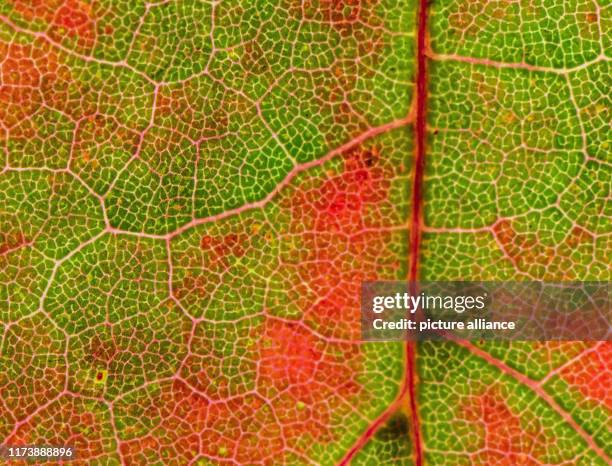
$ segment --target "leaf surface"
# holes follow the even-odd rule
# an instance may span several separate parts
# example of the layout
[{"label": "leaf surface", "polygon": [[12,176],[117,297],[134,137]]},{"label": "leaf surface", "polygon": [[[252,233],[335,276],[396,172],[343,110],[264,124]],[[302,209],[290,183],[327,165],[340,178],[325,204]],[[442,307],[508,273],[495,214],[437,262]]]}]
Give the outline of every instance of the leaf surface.
[{"label": "leaf surface", "polygon": [[449,342],[413,344],[360,342],[360,282],[368,280],[610,280],[609,7],[587,0],[510,2],[385,0],[165,1],[153,2],[0,0],[0,323],[0,445],[74,445],[78,464],[414,464],[601,465],[610,463],[610,345],[604,342],[512,343]]}]

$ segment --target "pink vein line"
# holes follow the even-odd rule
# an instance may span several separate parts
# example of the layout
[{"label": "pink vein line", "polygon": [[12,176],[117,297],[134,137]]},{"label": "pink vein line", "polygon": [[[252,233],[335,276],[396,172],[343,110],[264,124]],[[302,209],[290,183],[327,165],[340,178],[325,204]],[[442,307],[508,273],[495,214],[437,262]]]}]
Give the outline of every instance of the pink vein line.
[{"label": "pink vein line", "polygon": [[542,399],[548,403],[553,409],[559,415],[583,438],[591,450],[607,462],[607,464],[612,464],[612,459],[605,452],[583,428],[573,419],[571,415],[560,406],[542,387],[540,383],[522,374],[468,341],[450,337],[455,343],[466,348],[475,355],[483,359],[489,364],[496,367],[502,372],[512,377],[532,390]]},{"label": "pink vein line", "polygon": [[560,74],[566,74],[586,68],[601,61],[608,61],[605,56],[600,56],[595,59],[573,67],[560,69],[549,67],[529,64],[524,62],[512,63],[501,62],[485,58],[471,57],[452,54],[439,54],[429,50],[427,54],[429,58],[435,61],[453,61],[477,65],[489,66],[501,69],[519,69],[536,72],[546,72]]},{"label": "pink vein line", "polygon": [[[165,235],[154,236],[161,238],[171,239],[189,229],[201,224],[211,223],[255,209],[262,208],[278,195],[279,192],[289,185],[292,180],[300,173],[321,165],[338,155],[374,137],[387,132],[404,126],[410,123],[412,119],[408,116],[365,131],[346,143],[332,150],[323,156],[315,160],[305,163],[297,165],[286,175],[284,179],[277,184],[273,190],[260,200],[244,204],[239,207],[227,210],[215,215],[199,218],[193,220]],[[125,231],[113,228],[108,228],[105,230],[114,233],[126,233]],[[126,232],[138,236],[138,233]]]},{"label": "pink vein line", "polygon": [[400,392],[392,403],[372,422],[368,426],[364,433],[360,435],[360,436],[350,449],[340,461],[337,466],[345,466],[349,464],[352,459],[369,441],[375,433],[397,409],[401,406],[408,391],[409,384],[404,383]]}]

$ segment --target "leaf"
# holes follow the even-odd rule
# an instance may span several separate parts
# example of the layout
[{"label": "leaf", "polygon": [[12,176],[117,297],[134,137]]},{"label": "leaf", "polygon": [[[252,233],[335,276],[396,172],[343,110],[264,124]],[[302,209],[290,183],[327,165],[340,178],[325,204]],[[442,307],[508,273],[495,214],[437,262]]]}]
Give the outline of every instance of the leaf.
[{"label": "leaf", "polygon": [[609,11],[594,1],[310,0],[111,2],[6,0],[0,3],[0,162],[0,322],[0,444],[70,446],[77,450],[76,464],[521,464],[608,464],[610,460],[610,345],[606,342],[434,342],[414,344],[360,342],[359,286],[365,280],[610,280]]}]

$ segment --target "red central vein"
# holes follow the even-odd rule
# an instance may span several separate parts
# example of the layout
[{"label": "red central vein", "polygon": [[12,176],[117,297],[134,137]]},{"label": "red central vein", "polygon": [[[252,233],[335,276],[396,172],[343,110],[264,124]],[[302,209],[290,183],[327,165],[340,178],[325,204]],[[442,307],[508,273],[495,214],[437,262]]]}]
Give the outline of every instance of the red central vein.
[{"label": "red central vein", "polygon": [[[418,278],[419,261],[422,226],[423,196],[423,184],[426,138],[427,67],[427,16],[428,0],[419,0],[417,43],[417,71],[415,96],[416,102],[415,129],[415,155],[412,198],[412,213],[410,223],[410,240],[409,281],[412,287]],[[416,387],[416,347],[414,342],[407,342],[406,347],[406,371],[403,387],[395,402],[390,405],[369,427],[340,461],[338,466],[346,466],[390,416],[394,412],[400,407],[407,397],[410,411],[411,431],[415,454],[415,466],[423,466],[423,454],[420,424],[417,410]]]},{"label": "red central vein", "polygon": [[427,65],[426,46],[427,24],[427,0],[420,0],[418,19],[416,99],[415,146],[416,144],[412,198],[412,212],[410,234],[410,253],[409,280],[415,282],[418,278],[418,273],[422,226],[423,198],[423,184],[426,144],[426,115],[427,93]]},{"label": "red central vein", "polygon": [[409,399],[411,428],[414,450],[415,466],[423,466],[423,455],[421,437],[421,431],[417,409],[416,392],[416,353],[415,348],[416,344],[413,342],[408,342],[406,349],[406,380],[407,392]]},{"label": "red central vein", "polygon": [[[415,154],[412,197],[412,214],[410,228],[410,250],[409,281],[412,289],[419,277],[419,263],[423,217],[423,185],[426,145],[427,76],[427,22],[428,4],[427,0],[419,0],[417,43],[416,112],[415,131]],[[420,423],[417,409],[416,386],[417,381],[416,360],[416,342],[407,342],[406,347],[406,381],[411,417],[411,429],[414,448],[415,466],[423,466],[423,454]]]}]

